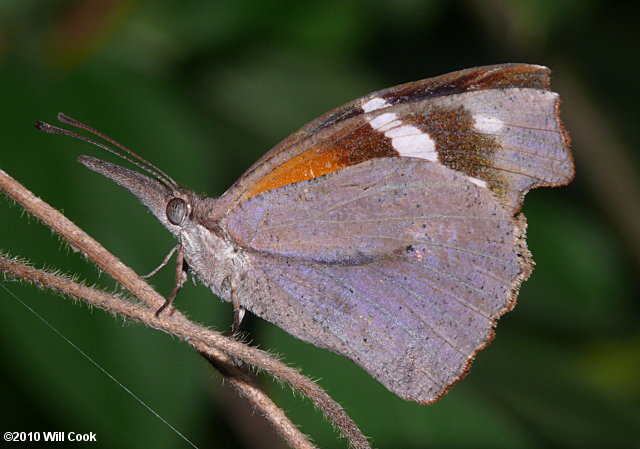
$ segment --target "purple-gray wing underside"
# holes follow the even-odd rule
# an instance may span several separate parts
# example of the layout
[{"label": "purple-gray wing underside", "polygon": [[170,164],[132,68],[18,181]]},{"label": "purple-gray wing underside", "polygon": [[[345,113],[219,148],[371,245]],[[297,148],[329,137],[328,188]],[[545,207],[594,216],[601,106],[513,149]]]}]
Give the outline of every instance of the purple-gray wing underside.
[{"label": "purple-gray wing underside", "polygon": [[495,199],[490,191],[438,163],[414,158],[385,158],[373,160],[318,178],[267,191],[236,204],[221,223],[237,246],[244,248],[248,269],[237,287],[239,297],[250,300],[242,305],[301,339],[350,357],[393,392],[407,399],[425,403],[434,401],[465,373],[476,352],[491,340],[496,318],[512,308],[521,281],[528,276],[531,264],[524,240],[524,217],[513,217]]}]

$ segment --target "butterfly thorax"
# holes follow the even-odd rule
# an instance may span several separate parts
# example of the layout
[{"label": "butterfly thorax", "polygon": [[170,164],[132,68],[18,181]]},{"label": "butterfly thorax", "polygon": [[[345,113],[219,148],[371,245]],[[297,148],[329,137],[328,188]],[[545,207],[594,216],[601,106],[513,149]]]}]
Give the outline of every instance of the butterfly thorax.
[{"label": "butterfly thorax", "polygon": [[218,296],[225,301],[231,301],[231,286],[235,285],[239,274],[245,271],[246,262],[242,250],[237,247],[221,232],[215,232],[194,220],[182,229],[179,238],[184,250],[184,256],[191,273],[207,286]]}]

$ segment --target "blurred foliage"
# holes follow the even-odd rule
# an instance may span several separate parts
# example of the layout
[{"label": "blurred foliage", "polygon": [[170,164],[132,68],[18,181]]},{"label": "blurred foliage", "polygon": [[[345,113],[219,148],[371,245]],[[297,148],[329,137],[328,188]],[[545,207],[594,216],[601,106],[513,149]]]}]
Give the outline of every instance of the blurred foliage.
[{"label": "blurred foliage", "polygon": [[[640,443],[640,339],[638,293],[640,250],[638,91],[637,86],[640,6],[636,3],[595,0],[531,0],[315,2],[257,1],[5,0],[0,3],[0,137],[0,166],[89,232],[140,273],[154,268],[173,244],[171,237],[132,196],[75,163],[75,155],[96,150],[66,138],[38,134],[31,126],[37,120],[53,121],[58,110],[90,123],[134,149],[192,189],[218,196],[262,153],[309,120],[334,107],[373,90],[466,67],[511,61],[545,64],[554,69],[554,87],[563,97],[564,117],[573,136],[578,178],[568,187],[531,192],[523,208],[529,219],[529,244],[538,265],[531,279],[523,285],[518,307],[500,321],[495,343],[479,354],[469,376],[434,406],[420,406],[395,397],[348,360],[297,341],[263,320],[251,319],[242,324],[254,343],[274,351],[321,382],[380,448],[497,447],[638,447]],[[166,336],[17,283],[3,280],[4,286],[36,311],[199,447],[277,447],[278,441],[190,348]],[[96,432],[100,447],[187,447],[185,442],[48,328],[4,289],[0,289],[2,430]],[[110,288],[115,286],[43,227],[4,200],[0,212],[2,249],[41,266],[56,268]],[[320,447],[346,447],[312,406],[266,378],[260,378],[271,395]],[[216,300],[205,287],[188,284],[177,303],[199,321],[228,330],[232,309]],[[153,277],[159,291],[168,292],[173,282],[170,268]]]}]

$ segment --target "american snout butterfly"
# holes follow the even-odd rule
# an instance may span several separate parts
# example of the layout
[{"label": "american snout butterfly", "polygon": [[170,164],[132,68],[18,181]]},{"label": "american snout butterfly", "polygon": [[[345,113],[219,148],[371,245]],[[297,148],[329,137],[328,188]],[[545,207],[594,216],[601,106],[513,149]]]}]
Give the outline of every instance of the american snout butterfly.
[{"label": "american snout butterfly", "polygon": [[[436,400],[466,373],[476,353],[491,341],[497,318],[514,307],[521,282],[529,276],[533,265],[525,240],[526,221],[520,210],[525,193],[534,187],[566,185],[575,175],[568,136],[559,117],[559,96],[549,89],[549,69],[537,65],[505,64],[464,70],[375,92],[342,106],[309,123],[261,157],[219,198],[202,197],[184,188],[166,174],[102,133],[61,114],[60,121],[91,132],[124,151],[111,150],[145,170],[152,177],[91,157],[81,156],[78,161],[132,191],[179,241],[177,286],[165,305],[173,299],[188,270],[224,300],[234,302],[236,327],[245,308],[301,339],[351,358],[399,397],[427,404]],[[106,148],[104,144],[40,122],[39,129],[79,137]]]}]

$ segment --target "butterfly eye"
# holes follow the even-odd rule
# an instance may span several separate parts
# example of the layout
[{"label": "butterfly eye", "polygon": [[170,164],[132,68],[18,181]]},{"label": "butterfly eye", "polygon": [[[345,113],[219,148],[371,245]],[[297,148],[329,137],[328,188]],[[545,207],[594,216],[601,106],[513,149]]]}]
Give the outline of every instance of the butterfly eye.
[{"label": "butterfly eye", "polygon": [[187,211],[187,203],[183,200],[179,198],[172,198],[168,203],[166,209],[166,214],[168,219],[172,224],[176,225],[180,225],[183,221],[186,215]]}]

